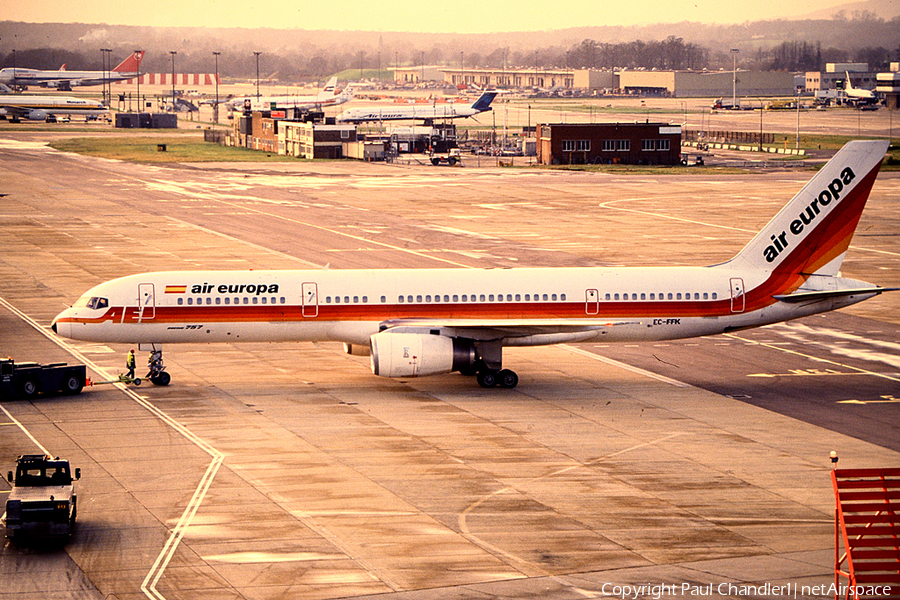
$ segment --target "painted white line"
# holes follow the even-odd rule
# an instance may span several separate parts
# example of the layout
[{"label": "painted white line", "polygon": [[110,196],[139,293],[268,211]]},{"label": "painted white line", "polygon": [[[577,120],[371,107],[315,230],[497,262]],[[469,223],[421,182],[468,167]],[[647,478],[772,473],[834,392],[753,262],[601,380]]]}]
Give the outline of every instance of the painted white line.
[{"label": "painted white line", "polygon": [[561,347],[573,353],[616,367],[677,387],[683,388],[694,387],[689,384],[630,365],[566,344],[560,344]]},{"label": "painted white line", "polygon": [[39,448],[44,455],[49,455],[52,453],[42,445],[23,425],[8,412],[6,408],[0,405],[0,409],[4,412],[14,425],[24,432],[27,437]]},{"label": "painted white line", "polygon": [[[224,459],[224,454],[216,449],[147,400],[134,392],[123,383],[112,384],[138,404],[174,429],[209,455],[212,459],[189,502],[159,555],[141,585],[141,591],[152,600],[165,600],[164,596],[156,589],[157,585],[186,531],[201,505]],[[98,374],[106,378],[111,378],[105,369],[74,348],[50,333],[38,323],[10,304],[4,299],[0,297],[0,304]],[[43,448],[38,441],[28,434],[39,447]],[[4,407],[3,411],[12,418]]]}]

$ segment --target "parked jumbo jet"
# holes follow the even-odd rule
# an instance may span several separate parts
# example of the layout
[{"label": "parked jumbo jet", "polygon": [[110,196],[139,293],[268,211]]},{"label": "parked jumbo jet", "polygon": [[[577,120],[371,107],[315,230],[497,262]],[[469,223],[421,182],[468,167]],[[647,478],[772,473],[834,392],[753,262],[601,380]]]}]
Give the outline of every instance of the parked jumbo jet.
[{"label": "parked jumbo jet", "polygon": [[52,329],[63,337],[94,342],[151,344],[212,342],[343,341],[348,352],[370,354],[373,373],[387,377],[412,377],[456,371],[475,376],[481,386],[515,387],[519,376],[502,366],[502,348],[600,340],[607,342],[667,340],[709,335],[755,327],[846,307],[890,289],[842,277],[838,272],[887,149],[886,141],[856,141],[847,144],[732,260],[709,267],[448,269],[156,272],[123,277],[96,286],[53,320]]},{"label": "parked jumbo jet", "polygon": [[97,116],[110,112],[107,107],[95,100],[65,96],[51,96],[10,94],[8,95],[0,95],[0,116],[8,117],[14,122],[19,122],[22,118],[38,121],[45,121],[51,115],[74,115]]},{"label": "parked jumbo jet", "polygon": [[433,121],[437,119],[447,119],[471,117],[479,113],[491,110],[490,105],[496,96],[498,92],[486,92],[470,105],[444,104],[418,105],[401,105],[394,107],[356,108],[347,110],[337,117],[337,121],[355,123],[394,120],[416,120]]},{"label": "parked jumbo jet", "polygon": [[144,52],[136,51],[110,71],[68,71],[64,69],[56,70],[42,70],[11,67],[0,70],[0,82],[13,87],[25,87],[29,85],[38,85],[44,87],[52,87],[64,91],[71,91],[72,86],[90,86],[135,78],[140,75],[139,71]]}]

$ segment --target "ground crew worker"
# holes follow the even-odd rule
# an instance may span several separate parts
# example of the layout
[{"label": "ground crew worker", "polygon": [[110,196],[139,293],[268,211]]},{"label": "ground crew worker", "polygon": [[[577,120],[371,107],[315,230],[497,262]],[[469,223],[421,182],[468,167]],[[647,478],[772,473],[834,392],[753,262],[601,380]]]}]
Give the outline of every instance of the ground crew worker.
[{"label": "ground crew worker", "polygon": [[130,378],[135,378],[135,372],[136,364],[134,351],[135,350],[131,349],[128,354],[126,360],[126,367],[128,368],[128,372],[127,376]]}]

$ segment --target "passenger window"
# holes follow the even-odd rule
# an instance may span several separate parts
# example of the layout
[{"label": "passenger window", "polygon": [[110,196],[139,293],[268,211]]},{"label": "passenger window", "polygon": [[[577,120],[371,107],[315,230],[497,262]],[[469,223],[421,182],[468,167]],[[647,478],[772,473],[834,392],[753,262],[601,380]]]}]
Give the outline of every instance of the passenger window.
[{"label": "passenger window", "polygon": [[386,296],[381,296],[380,298],[380,302],[382,303],[386,303]]},{"label": "passenger window", "polygon": [[480,297],[479,296],[481,302],[485,302],[485,295],[483,294],[481,294]]},{"label": "passenger window", "polygon": [[430,303],[431,301],[431,295],[426,295],[425,300],[425,301]]},{"label": "passenger window", "polygon": [[557,294],[553,293],[551,298],[553,302],[557,300]]},{"label": "passenger window", "polygon": [[183,305],[183,298],[178,298],[177,301],[178,306]]},{"label": "passenger window", "polygon": [[455,303],[459,301],[459,299],[458,295],[454,294],[453,297],[453,302]]},{"label": "passenger window", "polygon": [[677,293],[676,295],[676,299],[679,300],[683,299],[682,298],[682,294],[681,293]]},{"label": "passenger window", "polygon": [[614,296],[614,300],[618,301],[620,299],[619,294],[620,293],[615,293]]},{"label": "passenger window", "polygon": [[530,294],[526,294],[525,296],[525,300],[526,302],[530,302],[531,300]]},{"label": "passenger window", "polygon": [[335,298],[335,302],[336,304],[340,304],[341,300],[339,296],[336,296]]},{"label": "passenger window", "polygon": [[254,296],[252,299],[252,304],[254,304],[254,305],[258,303],[258,297]]},{"label": "passenger window", "polygon": [[715,292],[712,293],[712,298],[713,300],[717,299],[717,293]]},{"label": "passenger window", "polygon": [[221,299],[220,297],[216,297],[215,302],[217,305],[221,304]]},{"label": "passenger window", "polygon": [[403,303],[404,301],[404,296],[400,295],[399,297],[398,295],[398,303]]},{"label": "passenger window", "polygon": [[650,293],[650,298],[648,299],[652,300],[655,300],[655,293]]},{"label": "passenger window", "polygon": [[705,292],[703,294],[703,299],[706,300],[708,299],[708,294],[709,293]]},{"label": "passenger window", "polygon": [[494,295],[492,294],[490,294],[488,298],[489,301],[492,302],[494,301]]},{"label": "passenger window", "polygon": [[548,296],[547,294],[543,294],[543,299],[544,301],[548,301]]},{"label": "passenger window", "polygon": [[562,293],[560,296],[561,301],[565,301],[566,299],[566,294]]},{"label": "passenger window", "polygon": [[671,300],[673,299],[673,295],[670,291],[670,293],[668,293],[668,299]]},{"label": "passenger window", "polygon": [[520,294],[516,294],[515,297],[515,301],[517,302],[521,301],[521,297]]},{"label": "passenger window", "polygon": [[416,298],[416,302],[421,303],[422,301],[422,297],[421,295],[417,295]]}]

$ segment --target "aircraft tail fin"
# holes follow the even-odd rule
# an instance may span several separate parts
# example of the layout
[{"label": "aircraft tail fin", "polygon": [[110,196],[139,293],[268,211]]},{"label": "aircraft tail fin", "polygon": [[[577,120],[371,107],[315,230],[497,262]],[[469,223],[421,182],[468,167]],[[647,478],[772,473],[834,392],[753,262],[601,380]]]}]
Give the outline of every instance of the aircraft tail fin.
[{"label": "aircraft tail fin", "polygon": [[113,72],[122,73],[134,73],[139,72],[141,62],[144,55],[144,51],[136,51],[113,69]]},{"label": "aircraft tail fin", "polygon": [[335,93],[337,82],[337,77],[335,76],[330,78],[322,90],[322,94],[327,94],[334,95]]},{"label": "aircraft tail fin", "polygon": [[497,92],[486,92],[480,96],[476,102],[472,104],[472,108],[481,112],[489,110],[491,104],[494,99],[497,95]]},{"label": "aircraft tail fin", "polygon": [[743,249],[730,263],[751,268],[795,274],[836,276],[839,270],[888,147],[887,140],[853,141],[846,144]]}]

